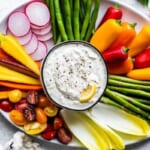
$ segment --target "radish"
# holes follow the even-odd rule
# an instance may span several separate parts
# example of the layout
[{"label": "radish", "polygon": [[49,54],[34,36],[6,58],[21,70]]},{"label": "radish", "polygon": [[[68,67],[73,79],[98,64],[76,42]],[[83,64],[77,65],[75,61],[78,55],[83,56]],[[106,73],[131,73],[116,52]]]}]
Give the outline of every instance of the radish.
[{"label": "radish", "polygon": [[54,45],[54,42],[52,38],[51,39],[45,42],[43,42],[47,45],[47,49],[49,52]]},{"label": "radish", "polygon": [[31,24],[31,28],[34,29],[40,30],[46,28],[50,25],[50,22],[47,23],[47,24],[43,26],[39,26]]},{"label": "radish", "polygon": [[12,34],[18,37],[24,36],[29,33],[30,29],[30,23],[28,17],[22,12],[15,11],[17,12],[13,12],[8,18],[8,27]]},{"label": "radish", "polygon": [[37,39],[40,41],[47,41],[53,37],[52,32],[52,31],[48,32],[47,34],[43,35],[37,35]]},{"label": "radish", "polygon": [[26,44],[31,40],[32,36],[32,32],[30,30],[29,33],[24,36],[18,37],[13,35],[9,30],[8,28],[6,32],[6,33],[15,37],[21,45],[25,45]]},{"label": "radish", "polygon": [[44,43],[39,41],[39,42],[38,46],[36,50],[33,54],[29,55],[36,61],[40,61],[41,60],[46,56],[47,52],[47,47],[45,43],[44,45]]},{"label": "radish", "polygon": [[35,52],[38,47],[38,43],[39,43],[37,38],[36,35],[32,34],[32,37],[30,41],[25,45],[24,46],[24,47],[29,55],[30,54],[31,54]]},{"label": "radish", "polygon": [[32,29],[32,32],[36,34],[37,35],[43,35],[48,33],[51,29],[51,25],[49,24],[46,28],[40,29]]},{"label": "radish", "polygon": [[26,6],[25,11],[25,12],[29,19],[31,23],[32,24],[36,26],[44,26],[48,24],[50,20],[50,13],[48,7],[42,2],[33,1],[31,2]]}]

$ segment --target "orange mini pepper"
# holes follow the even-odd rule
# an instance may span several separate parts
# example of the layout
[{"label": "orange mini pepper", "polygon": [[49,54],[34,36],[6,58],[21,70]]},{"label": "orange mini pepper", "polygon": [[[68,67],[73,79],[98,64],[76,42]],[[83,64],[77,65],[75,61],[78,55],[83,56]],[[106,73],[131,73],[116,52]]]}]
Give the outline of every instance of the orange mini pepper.
[{"label": "orange mini pepper", "polygon": [[126,47],[128,47],[128,46],[135,37],[136,36],[136,32],[135,29],[136,23],[131,24],[127,22],[123,22],[121,25],[122,27],[122,31],[118,38],[117,39],[111,46],[111,48],[118,47],[116,46],[122,45]]},{"label": "orange mini pepper", "polygon": [[128,45],[129,50],[128,52],[129,56],[134,57],[140,53],[147,48],[150,44],[150,25],[145,25],[141,30],[136,36],[133,40],[129,45],[129,47]]},{"label": "orange mini pepper", "polygon": [[108,49],[108,47],[110,47],[112,43],[116,40],[122,31],[122,26],[121,26],[119,21],[114,19],[109,19],[101,25],[96,31],[92,37],[90,41],[90,43],[94,46],[101,52],[106,51],[104,50]]},{"label": "orange mini pepper", "polygon": [[108,72],[109,74],[122,75],[126,74],[132,70],[134,66],[133,63],[133,61],[131,57],[128,57],[126,60],[119,63],[113,63],[107,64]]}]

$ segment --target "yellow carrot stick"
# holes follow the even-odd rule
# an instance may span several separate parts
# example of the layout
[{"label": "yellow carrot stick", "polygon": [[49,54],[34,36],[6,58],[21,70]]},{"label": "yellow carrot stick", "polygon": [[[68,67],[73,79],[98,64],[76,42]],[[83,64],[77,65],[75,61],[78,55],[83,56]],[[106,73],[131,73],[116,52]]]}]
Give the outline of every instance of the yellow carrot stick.
[{"label": "yellow carrot stick", "polygon": [[0,32],[0,46],[7,54],[11,56],[24,65],[30,69],[35,73],[38,75],[40,75],[40,71],[37,65],[32,58],[28,55],[26,51],[15,38],[10,35],[2,35]]}]

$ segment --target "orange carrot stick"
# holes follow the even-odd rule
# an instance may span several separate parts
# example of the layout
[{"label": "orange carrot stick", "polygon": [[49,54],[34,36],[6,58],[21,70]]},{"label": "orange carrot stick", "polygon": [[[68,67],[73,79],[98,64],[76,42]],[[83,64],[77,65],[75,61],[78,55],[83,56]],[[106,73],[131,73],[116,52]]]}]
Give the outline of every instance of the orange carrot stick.
[{"label": "orange carrot stick", "polygon": [[41,90],[42,88],[42,86],[40,85],[33,85],[21,84],[9,82],[4,81],[0,81],[0,85],[3,86],[11,88],[19,89],[24,90]]}]

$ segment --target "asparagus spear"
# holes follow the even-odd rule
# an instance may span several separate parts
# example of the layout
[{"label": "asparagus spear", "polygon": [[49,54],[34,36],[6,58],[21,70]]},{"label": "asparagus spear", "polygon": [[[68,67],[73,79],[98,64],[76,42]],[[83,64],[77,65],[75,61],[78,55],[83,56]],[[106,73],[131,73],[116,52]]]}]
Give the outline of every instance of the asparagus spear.
[{"label": "asparagus spear", "polygon": [[125,99],[129,102],[130,102],[140,108],[145,110],[150,111],[150,106],[148,105],[143,104],[135,99],[129,96],[127,96],[123,94],[113,91],[115,94]]},{"label": "asparagus spear", "polygon": [[150,119],[150,114],[137,107],[130,103],[128,101],[114,93],[114,92],[107,88],[105,92],[105,94],[109,97],[110,97],[114,100],[118,102],[128,108],[134,112],[139,114],[144,117],[148,119]]},{"label": "asparagus spear", "polygon": [[133,79],[123,76],[113,75],[109,75],[109,79],[117,80],[118,81],[122,81],[128,83],[132,83],[137,84],[141,85],[139,84],[144,85],[149,85],[150,87],[150,82],[148,81],[142,81]]},{"label": "asparagus spear", "polygon": [[150,86],[140,85],[135,84],[131,83],[130,83],[119,81],[109,78],[108,80],[108,84],[111,85],[117,86],[130,88],[143,90],[150,91]]},{"label": "asparagus spear", "polygon": [[136,96],[139,96],[145,98],[150,98],[150,93],[142,90],[134,89],[125,88],[121,87],[111,86],[108,85],[107,87],[112,90],[114,90],[120,92],[124,94]]}]

